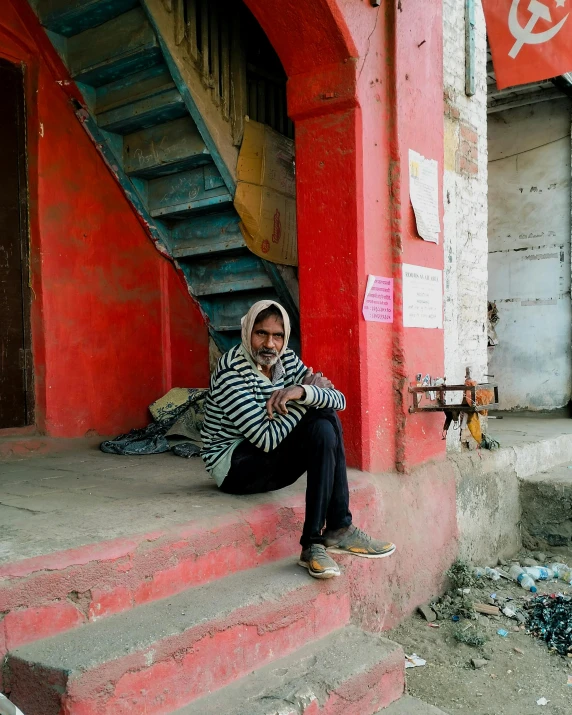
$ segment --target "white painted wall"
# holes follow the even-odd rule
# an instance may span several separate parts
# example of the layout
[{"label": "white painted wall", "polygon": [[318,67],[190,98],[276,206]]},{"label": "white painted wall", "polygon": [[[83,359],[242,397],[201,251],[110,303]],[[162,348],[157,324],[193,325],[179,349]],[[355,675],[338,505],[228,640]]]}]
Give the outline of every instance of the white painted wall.
[{"label": "white painted wall", "polygon": [[570,211],[570,102],[564,98],[489,115],[489,300],[496,301],[500,319],[496,329],[500,345],[489,349],[489,370],[499,384],[501,409],[545,410],[566,406],[572,394],[572,310],[570,294]]},{"label": "white painted wall", "polygon": [[[445,107],[444,222],[443,238],[445,255],[444,296],[445,375],[450,384],[465,382],[465,366],[471,366],[473,378],[482,380],[487,372],[487,101],[486,74],[486,29],[480,0],[476,1],[476,94],[470,98],[465,93],[465,3],[460,0],[444,0],[444,85]],[[448,450],[461,449],[457,432],[449,430]],[[472,131],[476,134],[476,142],[464,140]]]}]

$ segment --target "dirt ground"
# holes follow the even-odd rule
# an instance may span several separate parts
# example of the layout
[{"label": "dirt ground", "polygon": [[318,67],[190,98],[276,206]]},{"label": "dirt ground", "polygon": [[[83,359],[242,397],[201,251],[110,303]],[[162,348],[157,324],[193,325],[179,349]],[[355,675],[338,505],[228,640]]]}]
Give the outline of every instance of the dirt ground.
[{"label": "dirt ground", "polygon": [[[420,614],[416,614],[386,635],[391,639],[401,644],[408,655],[415,653],[428,662],[425,666],[407,669],[407,687],[410,694],[441,709],[450,715],[460,713],[474,715],[570,715],[572,711],[572,686],[568,685],[568,675],[572,675],[572,658],[565,658],[549,650],[544,642],[527,633],[524,627],[519,628],[517,621],[503,615],[493,616],[479,615],[476,620],[462,618],[457,624],[449,617],[436,621],[440,628],[431,627]],[[503,579],[496,582],[483,577],[465,598],[477,603],[487,603],[492,593],[499,598],[513,597],[512,605],[521,606],[533,596],[517,584]],[[467,632],[478,632],[488,638],[483,646],[475,647],[458,642],[454,636],[455,629],[463,629]],[[572,588],[561,581],[537,582],[539,593],[572,595]],[[550,561],[559,561],[572,565],[572,549],[553,548],[548,554]],[[473,667],[470,659],[486,659],[488,663],[477,670]],[[500,628],[509,632],[505,638],[496,633]],[[538,706],[537,701],[543,697],[550,702]],[[530,552],[525,552],[516,559],[533,556]]]}]

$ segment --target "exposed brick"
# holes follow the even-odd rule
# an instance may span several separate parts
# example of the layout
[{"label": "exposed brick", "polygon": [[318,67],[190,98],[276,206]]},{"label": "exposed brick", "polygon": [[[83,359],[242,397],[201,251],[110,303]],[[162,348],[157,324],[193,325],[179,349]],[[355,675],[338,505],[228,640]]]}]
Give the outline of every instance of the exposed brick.
[{"label": "exposed brick", "polygon": [[476,145],[473,145],[469,146],[467,154],[467,158],[468,158],[478,163],[478,148]]},{"label": "exposed brick", "polygon": [[[487,286],[486,273],[488,245],[487,240],[487,137],[486,32],[481,0],[476,1],[475,45],[476,49],[476,93],[470,98],[465,93],[465,3],[454,0],[443,0],[443,29],[444,113],[447,118],[449,142],[455,142],[455,171],[451,168],[444,172],[444,218],[443,241],[445,253],[444,279],[446,287],[444,301],[445,373],[450,383],[463,382],[466,365],[470,365],[475,378],[481,379],[487,371],[487,334],[481,330],[487,319]],[[451,434],[450,448],[458,448],[458,438]]]},{"label": "exposed brick", "polygon": [[444,111],[445,115],[453,119],[459,119],[460,115],[459,109],[447,103],[445,103],[445,107]]},{"label": "exposed brick", "polygon": [[478,164],[477,164],[464,156],[460,157],[459,165],[460,171],[469,174],[474,175],[478,174]]},{"label": "exposed brick", "polygon": [[478,159],[478,148],[477,146],[466,141],[462,141],[460,146],[459,155],[476,162]]},{"label": "exposed brick", "polygon": [[474,128],[468,126],[464,124],[460,124],[460,132],[461,138],[475,144],[478,142],[478,135]]}]

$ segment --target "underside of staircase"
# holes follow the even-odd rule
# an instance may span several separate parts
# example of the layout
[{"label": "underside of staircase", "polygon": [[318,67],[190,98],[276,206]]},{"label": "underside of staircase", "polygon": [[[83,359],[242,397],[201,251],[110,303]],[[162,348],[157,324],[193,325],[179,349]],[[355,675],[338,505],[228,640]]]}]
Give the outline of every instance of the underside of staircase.
[{"label": "underside of staircase", "polygon": [[[231,121],[223,99],[213,103],[213,88],[196,83],[191,90],[177,67],[177,46],[170,46],[159,33],[155,17],[144,0],[30,0],[36,14],[84,98],[83,106],[76,106],[76,112],[160,250],[174,259],[186,278],[191,293],[199,303],[207,319],[211,336],[222,352],[239,341],[240,319],[254,301],[269,298],[281,301],[293,316],[294,348],[300,343],[296,301],[277,267],[248,251],[239,227],[239,217],[233,206],[237,149],[236,134],[219,132],[214,138],[199,109],[208,106],[224,129]],[[188,2],[203,25],[198,34],[211,40],[204,40],[203,55],[212,64],[216,59],[217,67],[205,67],[209,78],[215,75],[224,95],[225,71],[221,64],[226,52],[215,6],[225,1],[213,0],[215,4]],[[177,21],[170,0],[159,0],[155,4],[168,20]],[[217,52],[211,49],[216,39]]]}]

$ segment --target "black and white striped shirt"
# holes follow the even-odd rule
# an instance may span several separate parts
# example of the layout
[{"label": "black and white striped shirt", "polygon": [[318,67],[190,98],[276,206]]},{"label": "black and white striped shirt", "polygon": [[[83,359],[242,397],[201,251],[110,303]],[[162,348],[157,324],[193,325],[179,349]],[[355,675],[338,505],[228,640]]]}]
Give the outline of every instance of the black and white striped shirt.
[{"label": "black and white striped shirt", "polygon": [[309,407],[344,410],[346,403],[344,395],[336,390],[304,385],[305,397],[298,401],[288,402],[288,415],[275,414],[271,421],[266,414],[266,403],[274,391],[302,383],[307,368],[292,350],[287,349],[281,358],[283,373],[273,383],[261,373],[241,345],[233,348],[221,357],[211,378],[209,394],[206,401],[204,423],[202,431],[203,447],[201,454],[207,468],[220,486],[228,473],[234,448],[245,439],[266,452],[272,451],[298,424]]}]

